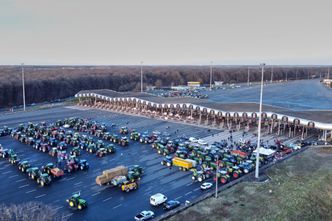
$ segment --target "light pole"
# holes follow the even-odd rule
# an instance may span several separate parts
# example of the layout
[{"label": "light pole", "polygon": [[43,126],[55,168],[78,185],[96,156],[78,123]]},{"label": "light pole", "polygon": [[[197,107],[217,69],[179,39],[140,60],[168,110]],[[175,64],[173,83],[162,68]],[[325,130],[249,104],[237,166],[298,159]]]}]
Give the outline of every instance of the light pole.
[{"label": "light pole", "polygon": [[141,94],[143,91],[143,61],[140,62],[141,66]]},{"label": "light pole", "polygon": [[273,81],[273,66],[271,66],[271,82],[270,82],[272,85]]},{"label": "light pole", "polygon": [[210,90],[212,90],[212,80],[213,76],[212,78],[213,72],[212,67],[213,63],[211,60],[210,65]]},{"label": "light pole", "polygon": [[216,176],[215,191],[215,198],[218,198],[218,179],[217,175],[219,170],[219,155],[217,155],[217,165]]},{"label": "light pole", "polygon": [[247,83],[249,87],[250,85],[250,68],[248,66],[248,76]]},{"label": "light pole", "polygon": [[22,81],[22,88],[23,104],[23,108],[24,112],[26,110],[25,95],[25,82],[24,67],[24,63],[21,63],[21,67]]},{"label": "light pole", "polygon": [[261,84],[260,97],[259,114],[258,131],[258,138],[256,152],[256,161],[255,178],[259,179],[259,153],[260,147],[261,131],[262,113],[262,108],[263,90],[264,72],[265,63],[262,63],[261,66],[261,72],[262,70],[261,77]]},{"label": "light pole", "polygon": [[327,80],[328,79],[330,79],[330,67],[328,66]]}]

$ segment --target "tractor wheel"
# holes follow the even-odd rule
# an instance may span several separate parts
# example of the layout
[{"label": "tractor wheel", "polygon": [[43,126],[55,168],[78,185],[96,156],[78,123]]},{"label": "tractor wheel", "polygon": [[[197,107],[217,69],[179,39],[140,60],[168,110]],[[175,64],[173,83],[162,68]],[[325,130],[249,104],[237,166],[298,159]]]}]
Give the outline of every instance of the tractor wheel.
[{"label": "tractor wheel", "polygon": [[224,184],[228,183],[227,182],[227,179],[223,177],[221,179],[221,183]]},{"label": "tractor wheel", "polygon": [[79,168],[82,170],[84,170],[84,166],[83,165]]},{"label": "tractor wheel", "polygon": [[171,165],[171,163],[167,162],[167,166],[170,167]]},{"label": "tractor wheel", "polygon": [[74,202],[72,201],[70,201],[69,204],[70,207],[74,207]]},{"label": "tractor wheel", "polygon": [[78,210],[82,210],[83,208],[81,204],[78,205]]},{"label": "tractor wheel", "polygon": [[167,155],[164,151],[163,155],[166,156]]},{"label": "tractor wheel", "polygon": [[126,188],[125,191],[128,192],[130,191],[129,188]]},{"label": "tractor wheel", "polygon": [[38,178],[37,181],[38,185],[40,182],[40,180]]},{"label": "tractor wheel", "polygon": [[233,176],[236,180],[239,176],[240,175],[236,172],[235,173],[234,171]]},{"label": "tractor wheel", "polygon": [[33,174],[31,174],[31,178],[34,179],[35,178]]},{"label": "tractor wheel", "polygon": [[40,184],[43,188],[45,184],[43,181],[42,182],[41,180]]},{"label": "tractor wheel", "polygon": [[21,171],[24,172],[24,168],[21,168]]},{"label": "tractor wheel", "polygon": [[161,152],[162,151],[158,150],[158,154],[161,154]]},{"label": "tractor wheel", "polygon": [[91,148],[89,151],[91,154],[93,152]]},{"label": "tractor wheel", "polygon": [[164,165],[164,163],[165,162],[161,161],[161,165]]},{"label": "tractor wheel", "polygon": [[198,179],[199,182],[202,182],[203,181],[203,177],[199,176]]},{"label": "tractor wheel", "polygon": [[192,176],[192,180],[195,181],[196,179],[196,177],[194,176]]}]

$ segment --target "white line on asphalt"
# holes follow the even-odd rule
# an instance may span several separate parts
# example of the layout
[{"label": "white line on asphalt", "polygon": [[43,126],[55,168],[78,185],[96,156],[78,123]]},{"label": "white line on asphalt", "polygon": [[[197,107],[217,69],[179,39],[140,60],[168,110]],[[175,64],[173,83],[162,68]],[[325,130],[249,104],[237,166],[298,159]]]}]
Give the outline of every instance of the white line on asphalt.
[{"label": "white line on asphalt", "polygon": [[186,196],[192,193],[192,191],[188,192],[184,195]]},{"label": "white line on asphalt", "polygon": [[65,206],[60,206],[56,208],[53,210],[58,210],[64,207]]},{"label": "white line on asphalt", "polygon": [[56,203],[60,201],[59,199],[57,200],[55,200],[54,203]]},{"label": "white line on asphalt", "polygon": [[6,174],[13,172],[11,171],[7,171],[2,173],[3,175]]},{"label": "white line on asphalt", "polygon": [[29,184],[25,184],[27,185],[23,185],[17,188],[19,188],[19,189],[29,186]]},{"label": "white line on asphalt", "polygon": [[123,205],[121,204],[118,205],[112,208],[115,209],[119,207]]},{"label": "white line on asphalt", "polygon": [[189,183],[185,185],[187,186],[187,187],[192,185],[194,183]]},{"label": "white line on asphalt", "polygon": [[37,191],[35,190],[37,189],[32,189],[34,190],[27,191],[26,194],[33,192]]},{"label": "white line on asphalt", "polygon": [[72,185],[76,186],[74,185],[78,185],[84,182],[81,181]]},{"label": "white line on asphalt", "polygon": [[13,178],[19,176],[17,175],[13,175],[11,176],[7,177],[9,178]]},{"label": "white line on asphalt", "polygon": [[178,200],[183,197],[181,196],[178,197],[174,199],[177,200]]},{"label": "white line on asphalt", "polygon": [[107,198],[102,201],[105,202],[113,198],[111,197]]},{"label": "white line on asphalt", "polygon": [[27,180],[25,179],[26,178],[15,181],[16,183],[21,182]]},{"label": "white line on asphalt", "polygon": [[46,194],[41,194],[43,195],[36,196],[35,199],[36,199],[46,196]]},{"label": "white line on asphalt", "polygon": [[65,218],[69,217],[70,216],[74,214],[72,213],[70,213],[64,216],[61,217],[65,220]]},{"label": "white line on asphalt", "polygon": [[76,176],[74,177],[68,178],[67,181],[68,181],[72,180],[76,178]]},{"label": "white line on asphalt", "polygon": [[196,191],[200,190],[200,187],[199,187],[195,189],[193,190]]},{"label": "white line on asphalt", "polygon": [[95,196],[101,193],[102,192],[97,192],[93,194],[90,196]]}]

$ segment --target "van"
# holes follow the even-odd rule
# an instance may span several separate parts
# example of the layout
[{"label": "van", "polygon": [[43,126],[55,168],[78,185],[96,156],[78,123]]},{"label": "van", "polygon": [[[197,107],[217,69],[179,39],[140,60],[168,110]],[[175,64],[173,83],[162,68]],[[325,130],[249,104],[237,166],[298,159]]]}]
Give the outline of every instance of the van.
[{"label": "van", "polygon": [[160,193],[159,193],[152,195],[150,198],[150,204],[153,206],[157,206],[162,204],[166,202],[167,201],[167,197],[164,195]]}]

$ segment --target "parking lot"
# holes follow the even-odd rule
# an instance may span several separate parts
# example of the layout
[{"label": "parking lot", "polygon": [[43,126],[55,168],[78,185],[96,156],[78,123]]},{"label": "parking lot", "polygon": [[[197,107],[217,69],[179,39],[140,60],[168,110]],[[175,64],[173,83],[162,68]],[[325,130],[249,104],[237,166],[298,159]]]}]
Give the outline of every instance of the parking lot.
[{"label": "parking lot", "polygon": [[[81,157],[88,160],[91,168],[87,171],[80,171],[70,174],[46,187],[40,187],[25,174],[21,173],[17,168],[4,159],[0,159],[0,188],[1,194],[0,201],[4,203],[17,203],[31,201],[40,201],[44,203],[53,205],[53,208],[64,214],[72,220],[132,220],[137,213],[143,210],[153,210],[157,216],[164,212],[161,207],[155,208],[149,205],[149,197],[154,194],[160,192],[164,194],[170,199],[175,199],[183,203],[187,200],[191,200],[201,195],[200,182],[193,183],[189,172],[179,171],[175,166],[171,169],[160,164],[163,157],[159,155],[148,145],[143,145],[137,142],[130,141],[129,147],[122,147],[116,144],[117,150],[115,154],[100,158],[83,152]],[[181,136],[203,138],[211,142],[229,138],[229,131],[212,130],[178,123],[174,123],[134,116],[123,115],[99,110],[83,110],[68,108],[54,108],[31,112],[2,115],[0,119],[0,127],[6,125],[14,128],[20,123],[45,121],[50,123],[60,119],[71,117],[83,117],[105,123],[110,132],[118,132],[120,126],[127,126],[142,132],[147,131],[151,132],[156,130],[162,132],[167,132],[171,137]],[[128,193],[122,192],[119,188],[96,185],[95,178],[105,170],[120,165],[130,166],[135,164],[142,166],[145,172],[139,184],[139,189]],[[0,138],[0,143],[6,148],[13,148],[21,160],[28,159],[35,166],[41,166],[54,161],[52,157],[36,150],[30,146],[22,144],[9,136]],[[75,192],[80,192],[82,197],[87,200],[89,207],[83,211],[71,210],[65,200]],[[255,142],[256,138],[251,132],[244,136],[242,131],[232,133],[233,140],[247,139]],[[272,141],[277,138],[272,135],[265,135],[262,140]],[[117,127],[109,127],[114,123]],[[278,139],[287,139],[283,137]]]}]

